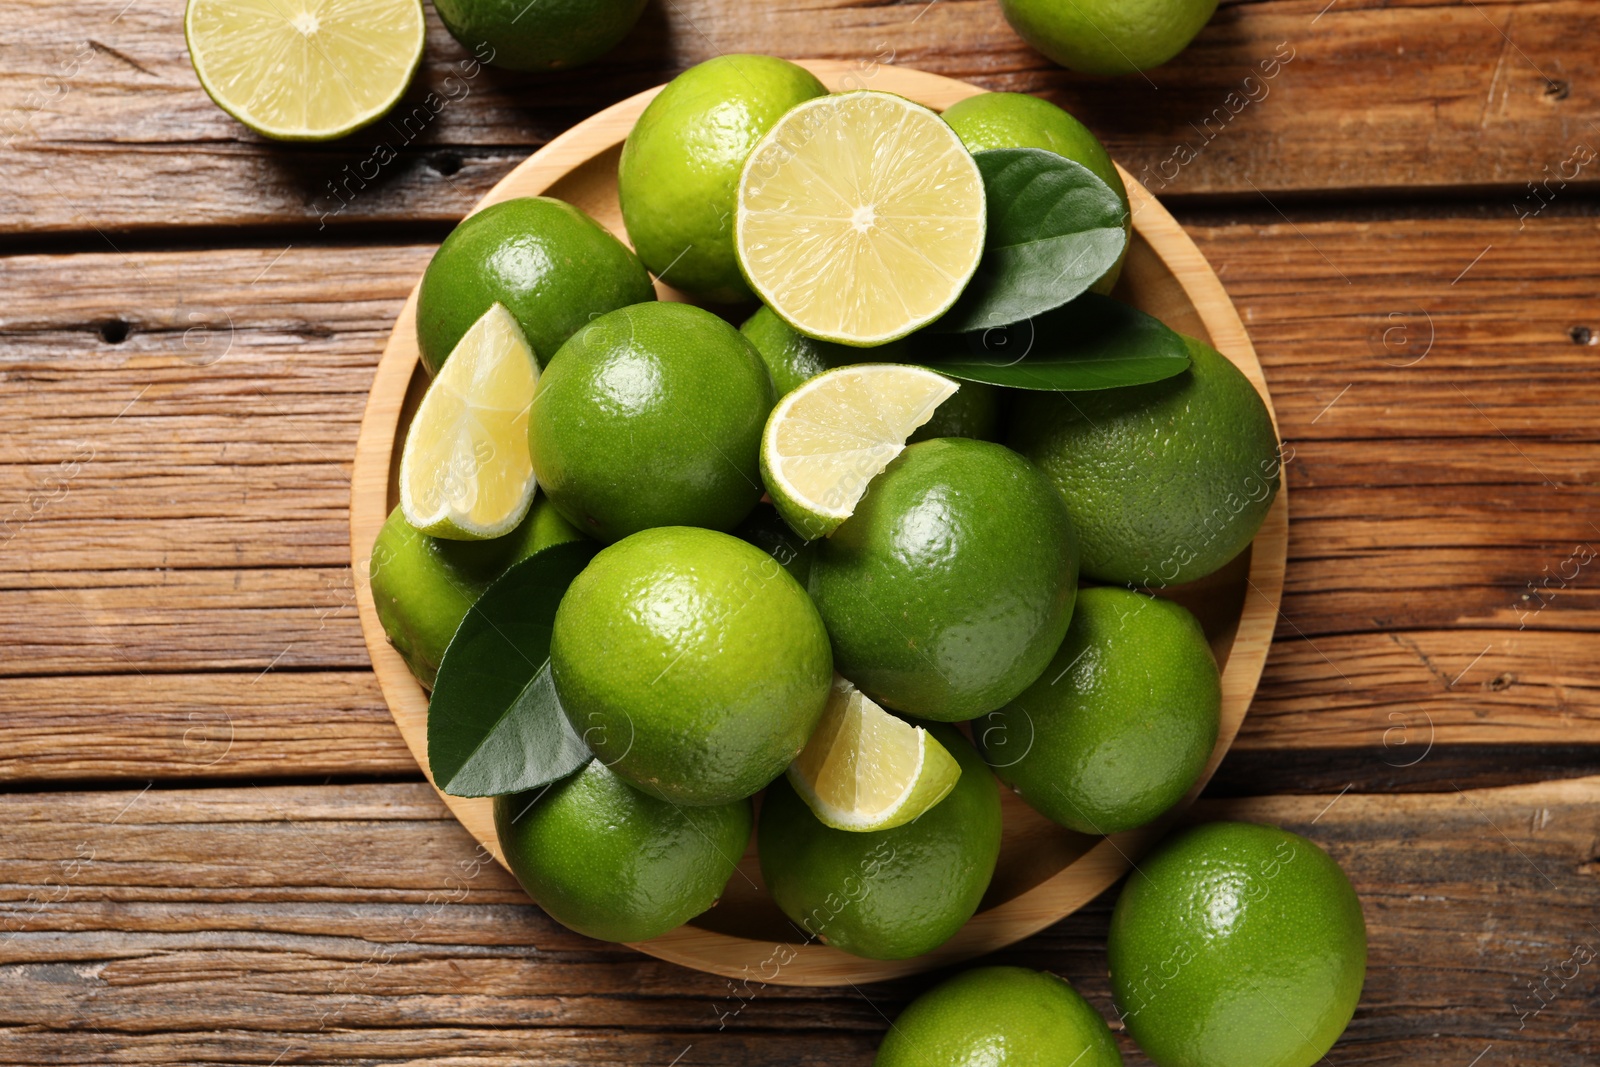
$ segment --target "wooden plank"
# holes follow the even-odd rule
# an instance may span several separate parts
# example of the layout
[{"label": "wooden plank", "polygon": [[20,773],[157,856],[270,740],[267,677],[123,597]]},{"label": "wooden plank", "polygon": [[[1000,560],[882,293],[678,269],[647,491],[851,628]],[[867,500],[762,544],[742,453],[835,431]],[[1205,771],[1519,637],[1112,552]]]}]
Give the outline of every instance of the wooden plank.
[{"label": "wooden plank", "polygon": [[[526,902],[504,871],[486,861],[425,785],[372,785],[0,795],[9,846],[0,864],[0,1058],[6,1062],[233,1063],[305,1062],[648,1063],[821,1063],[866,1062],[886,1023],[929,979],[919,977],[858,990],[743,987],[567,933]],[[1332,1063],[1467,1063],[1491,1042],[1517,1058],[1552,1066],[1587,1064],[1600,1044],[1600,1007],[1587,971],[1539,1010],[1528,988],[1593,939],[1594,842],[1600,830],[1600,778],[1502,789],[1401,796],[1327,795],[1204,802],[1202,817],[1271,821],[1311,836],[1344,864],[1364,902],[1371,944],[1368,982],[1355,1020]],[[1109,1014],[1103,943],[1113,892],[998,958],[1061,972]],[[1126,1045],[1130,1065],[1147,1062]]]},{"label": "wooden plank", "polygon": [[0,678],[0,707],[7,709],[0,726],[0,781],[78,781],[111,778],[258,778],[361,774],[409,777],[418,774],[416,764],[395,728],[370,670],[291,672],[276,670],[264,673],[148,674]]},{"label": "wooden plank", "polygon": [[0,8],[18,43],[0,59],[0,116],[10,163],[0,205],[14,232],[107,231],[167,227],[298,224],[313,230],[354,223],[453,222],[520,158],[583,117],[713,55],[750,51],[859,61],[867,85],[873,64],[890,61],[976,82],[989,88],[1041,92],[1072,110],[1105,136],[1114,155],[1162,196],[1283,194],[1333,190],[1494,189],[1509,219],[1528,194],[1526,182],[1593,184],[1578,155],[1596,136],[1582,121],[1595,110],[1595,89],[1576,73],[1587,68],[1586,42],[1600,32],[1600,13],[1583,0],[1535,0],[1398,6],[1294,0],[1226,4],[1187,52],[1146,77],[1090,78],[1064,72],[1019,41],[990,0],[865,5],[839,0],[757,7],[720,0],[682,0],[652,8],[619,50],[577,75],[535,77],[479,68],[429,13],[428,52],[416,86],[395,112],[365,133],[327,146],[268,145],[213,107],[199,87],[184,52],[181,0],[122,5],[121,0],[79,0],[69,21],[40,5],[8,0]]},{"label": "wooden plank", "polygon": [[[1280,632],[1252,706],[1214,787],[1225,794],[1336,789],[1354,781],[1366,788],[1429,789],[1446,783],[1504,783],[1532,767],[1548,778],[1600,771],[1600,688],[1588,673],[1593,634],[1558,630],[1505,631],[1470,629],[1351,634],[1305,640]],[[417,768],[390,719],[375,680],[365,665],[286,672],[275,669],[236,673],[124,673],[0,678],[0,781],[17,783],[70,780],[300,777],[324,774],[414,776]]]},{"label": "wooden plank", "polygon": [[[0,258],[8,300],[0,315],[0,527],[0,636],[10,742],[0,776],[15,779],[411,772],[395,737],[378,721],[345,565],[348,462],[373,364],[403,295],[427,261],[428,247],[276,248]],[[1293,457],[1287,466],[1294,502],[1284,617],[1254,712],[1222,777],[1228,788],[1306,788],[1304,766],[1272,761],[1273,751],[1344,751],[1362,762],[1330,772],[1384,775],[1389,712],[1419,726],[1432,717],[1438,746],[1595,744],[1595,693],[1574,667],[1589,660],[1599,586],[1581,548],[1600,537],[1588,524],[1600,475],[1593,422],[1595,346],[1574,343],[1568,330],[1594,321],[1592,294],[1571,268],[1571,250],[1594,242],[1594,221],[1535,219],[1525,227],[1470,219],[1195,227],[1196,237],[1223,274],[1261,352]],[[173,743],[190,728],[199,671],[240,672],[218,683],[228,702],[245,701],[234,752],[210,768]],[[300,742],[282,762],[271,751],[328,710],[324,751]],[[278,688],[258,706],[254,691],[289,670],[331,672]],[[131,324],[117,345],[100,337],[105,322]],[[46,678],[66,672],[76,677],[52,700]],[[1445,683],[1491,645],[1493,649],[1454,687]],[[1439,754],[1405,780],[1451,765]],[[127,720],[105,712],[131,702],[143,711]],[[1504,673],[1516,683],[1485,692]]]},{"label": "wooden plank", "polygon": [[181,673],[199,670],[239,670],[253,675],[270,669],[345,668],[368,663],[354,604],[349,566],[343,568],[223,569],[84,571],[30,574],[28,585],[0,590],[0,637],[11,652],[4,673],[33,676],[84,673]]},{"label": "wooden plank", "polygon": [[[0,527],[9,544],[0,569],[61,571],[93,559],[98,567],[338,565],[346,558],[342,528],[350,451],[377,351],[429,249],[274,248],[120,256],[14,257],[0,261],[0,277],[13,297],[0,315],[0,371],[14,387],[1,396]],[[1298,538],[1314,518],[1332,542],[1320,555],[1376,546],[1436,545],[1464,522],[1496,524],[1485,532],[1492,545],[1552,550],[1584,531],[1579,517],[1597,479],[1591,404],[1593,345],[1573,343],[1570,332],[1592,320],[1591,293],[1567,265],[1570,249],[1593,241],[1600,226],[1589,220],[1549,220],[1526,229],[1480,221],[1409,220],[1382,226],[1335,223],[1197,228],[1196,235],[1223,275],[1261,350],[1286,438],[1292,446]],[[1369,490],[1384,500],[1383,527],[1329,489]],[[100,339],[107,322],[128,325],[119,344]],[[1353,280],[1341,293],[1327,287],[1335,268]],[[1533,556],[1521,585],[1552,560]],[[60,293],[63,271],[82,281]],[[177,520],[189,536],[170,536]]]}]

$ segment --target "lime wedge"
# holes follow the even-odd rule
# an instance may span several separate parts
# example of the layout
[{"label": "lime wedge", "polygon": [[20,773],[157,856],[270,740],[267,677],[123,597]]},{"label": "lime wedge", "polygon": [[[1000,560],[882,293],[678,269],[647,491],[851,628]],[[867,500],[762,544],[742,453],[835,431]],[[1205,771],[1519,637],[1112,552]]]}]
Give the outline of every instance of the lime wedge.
[{"label": "lime wedge", "polygon": [[386,114],[404,93],[421,59],[425,29],[420,0],[189,0],[185,15],[185,32],[191,60],[201,85],[219,107],[257,133],[279,140],[328,140],[346,135]]},{"label": "lime wedge", "polygon": [[836,676],[823,716],[805,748],[787,770],[788,779],[821,821],[837,829],[851,831],[883,830],[908,823],[936,805],[951,791],[961,774],[959,764],[942,745],[927,732],[883,710],[843,678]]},{"label": "lime wedge", "polygon": [[955,132],[934,112],[903,98],[882,92],[858,91],[814,98],[789,110],[752,150],[741,173],[734,222],[735,249],[744,275],[764,302],[799,331],[815,338],[856,346],[875,346],[906,335],[948,311],[972,276],[983,252],[986,224],[984,187],[978,167]]},{"label": "lime wedge", "polygon": [[924,368],[887,364],[852,364],[817,375],[784,397],[769,415],[763,434],[759,465],[766,488],[780,514],[801,535],[811,540],[832,533],[853,511],[871,480],[904,450],[906,439],[933,415],[936,408],[958,390],[957,382]]},{"label": "lime wedge", "polygon": [[529,414],[540,374],[532,351],[513,315],[497,302],[468,329],[430,385],[413,419],[402,453],[399,478],[400,504],[407,522],[425,533],[446,539],[479,540],[500,536],[512,530],[526,514],[536,488],[528,441]]}]

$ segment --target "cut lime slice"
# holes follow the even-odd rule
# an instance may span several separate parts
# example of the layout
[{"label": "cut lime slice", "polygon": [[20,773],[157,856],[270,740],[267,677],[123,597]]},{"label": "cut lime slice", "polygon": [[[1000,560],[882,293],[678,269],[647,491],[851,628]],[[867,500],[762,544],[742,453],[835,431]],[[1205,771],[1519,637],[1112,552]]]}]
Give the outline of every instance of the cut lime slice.
[{"label": "cut lime slice", "polygon": [[734,223],[735,247],[743,272],[762,300],[799,331],[815,338],[857,346],[875,346],[906,335],[948,311],[972,276],[983,252],[986,223],[983,181],[977,165],[957,135],[937,114],[904,98],[882,92],[858,91],[815,98],[790,109],[751,151],[740,177]]},{"label": "cut lime slice", "polygon": [[328,140],[346,135],[386,114],[406,91],[422,55],[425,31],[421,0],[189,0],[185,16],[185,33],[192,62],[201,85],[219,107],[257,133],[280,140]]},{"label": "cut lime slice", "polygon": [[805,748],[787,770],[789,780],[822,822],[837,829],[852,831],[883,830],[908,823],[936,805],[952,790],[961,773],[958,763],[941,744],[926,731],[888,713],[844,679],[836,676],[823,716]]},{"label": "cut lime slice", "polygon": [[906,439],[958,390],[957,382],[924,368],[887,364],[852,364],[817,375],[784,397],[770,414],[763,433],[760,463],[765,486],[779,512],[800,535],[812,540],[832,533],[853,511],[871,480],[904,450]]},{"label": "cut lime slice", "polygon": [[512,530],[528,511],[536,486],[528,442],[529,413],[540,376],[536,360],[516,320],[504,306],[496,302],[468,329],[428,388],[413,420],[402,453],[399,481],[401,507],[407,521],[422,532],[449,539],[476,540],[500,536]]}]

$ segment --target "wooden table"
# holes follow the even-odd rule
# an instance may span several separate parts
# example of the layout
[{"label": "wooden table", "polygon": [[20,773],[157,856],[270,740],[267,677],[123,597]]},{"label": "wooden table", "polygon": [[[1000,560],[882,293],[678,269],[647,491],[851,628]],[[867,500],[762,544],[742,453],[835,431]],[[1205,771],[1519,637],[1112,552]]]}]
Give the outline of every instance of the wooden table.
[{"label": "wooden table", "polygon": [[[1342,861],[1363,897],[1372,957],[1362,1008],[1328,1063],[1562,1067],[1600,1060],[1600,523],[1597,89],[1591,75],[1600,6],[1585,0],[1227,2],[1187,54],[1147,77],[1093,80],[1057,70],[1014,38],[991,1],[661,0],[617,53],[573,76],[460,75],[465,54],[432,19],[424,71],[395,121],[333,146],[263,144],[208,103],[185,57],[181,0],[0,0],[7,42],[0,50],[0,285],[0,645],[0,1063],[867,1064],[888,1018],[928,981],[825,990],[738,986],[568,933],[545,918],[447,815],[400,742],[372,677],[354,610],[345,519],[353,444],[376,357],[404,296],[449,226],[511,165],[577,119],[718,52],[756,51],[909,65],[1057,100],[1087,121],[1188,227],[1230,290],[1261,354],[1292,456],[1290,565],[1280,626],[1255,706],[1201,813],[1269,820],[1310,835]],[[1109,1014],[1103,949],[1110,895],[1002,957],[1059,971]]]}]

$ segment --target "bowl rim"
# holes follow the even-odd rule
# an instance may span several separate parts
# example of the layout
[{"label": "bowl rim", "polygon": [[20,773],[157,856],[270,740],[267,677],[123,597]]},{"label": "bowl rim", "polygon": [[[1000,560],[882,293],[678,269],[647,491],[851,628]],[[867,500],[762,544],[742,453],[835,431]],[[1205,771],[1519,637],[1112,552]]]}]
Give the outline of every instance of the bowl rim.
[{"label": "bowl rim", "polygon": [[[976,913],[950,941],[928,954],[905,960],[867,960],[818,943],[777,942],[737,936],[688,924],[632,947],[666,961],[728,977],[780,985],[819,986],[879,981],[940,967],[1013,944],[1070,914],[1110,887],[1198,796],[1231,746],[1260,680],[1279,612],[1287,550],[1287,484],[1283,484],[1252,546],[1245,597],[1233,643],[1222,672],[1223,712],[1217,743],[1200,778],[1180,803],[1153,824],[1099,839],[1089,850],[1031,888]],[[377,616],[368,573],[371,546],[387,516],[392,457],[408,390],[419,365],[414,327],[418,288],[414,285],[395,323],[378,364],[362,420],[352,470],[350,508],[351,564],[363,636],[388,709],[431,785],[426,748],[427,694],[388,641]],[[1154,196],[1119,166],[1131,202],[1133,227],[1172,274],[1202,322],[1212,344],[1246,375],[1265,401],[1276,431],[1277,419],[1257,356],[1237,311],[1200,250]],[[579,168],[620,145],[647,104],[664,86],[656,86],[616,103],[557,136],[502,178],[472,209],[472,213],[505,199],[542,193]],[[986,90],[970,83],[908,68],[833,60],[795,60],[818,76],[830,90],[869,88],[895,92],[938,110]],[[495,832],[490,799],[456,797],[438,793],[462,826],[504,867]]]}]

